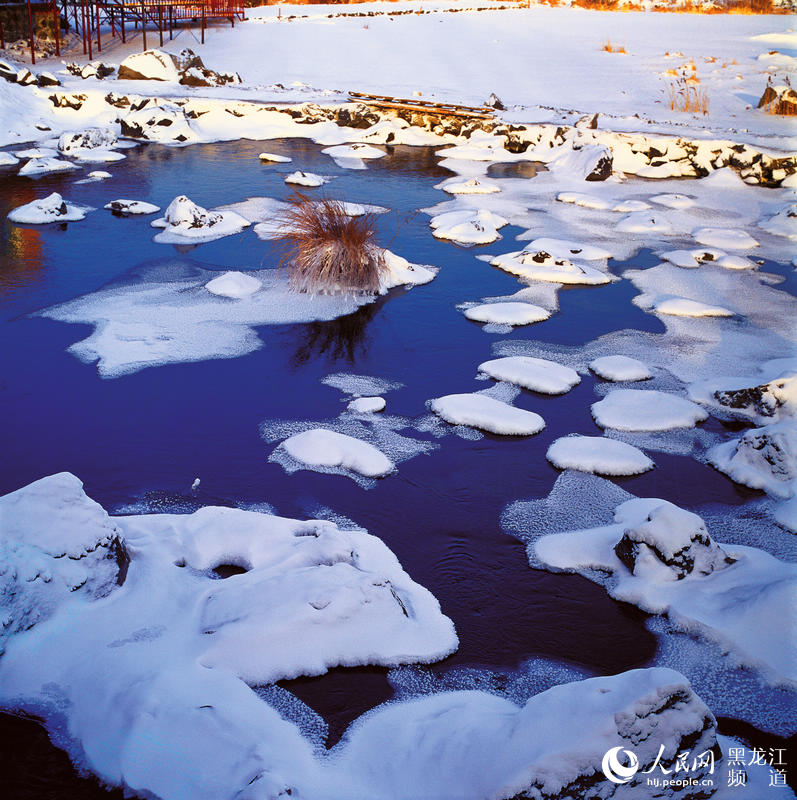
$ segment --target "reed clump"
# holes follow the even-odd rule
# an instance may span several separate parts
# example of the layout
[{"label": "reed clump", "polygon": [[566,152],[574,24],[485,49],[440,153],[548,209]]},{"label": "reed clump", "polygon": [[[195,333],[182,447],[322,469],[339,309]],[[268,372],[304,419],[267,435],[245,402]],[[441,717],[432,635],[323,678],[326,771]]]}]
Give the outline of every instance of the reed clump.
[{"label": "reed clump", "polygon": [[289,200],[289,208],[279,217],[280,231],[275,240],[281,249],[280,267],[288,270],[291,288],[298,292],[314,294],[373,294],[379,291],[382,276],[387,268],[384,250],[375,242],[375,216],[368,213],[353,217],[342,201],[331,199],[315,200],[299,194]]}]

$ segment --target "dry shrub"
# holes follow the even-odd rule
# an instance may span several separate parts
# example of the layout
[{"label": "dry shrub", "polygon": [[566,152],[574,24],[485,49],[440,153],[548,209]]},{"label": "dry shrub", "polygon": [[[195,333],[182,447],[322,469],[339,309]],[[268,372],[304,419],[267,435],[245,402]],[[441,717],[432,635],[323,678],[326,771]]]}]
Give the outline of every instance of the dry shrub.
[{"label": "dry shrub", "polygon": [[709,110],[709,100],[706,88],[699,86],[699,80],[695,77],[678,79],[668,85],[670,108],[675,111],[708,114]]},{"label": "dry shrub", "polygon": [[279,218],[282,230],[276,241],[282,252],[279,265],[289,270],[291,287],[294,291],[315,294],[361,294],[374,293],[379,290],[381,276],[386,269],[384,251],[376,243],[374,233],[374,214],[351,217],[342,201],[331,199],[313,200],[297,192],[289,201],[289,207]]},{"label": "dry shrub", "polygon": [[602,51],[610,53],[615,53],[626,54],[626,50],[624,45],[613,45],[611,41],[612,40],[608,40],[601,48]]}]

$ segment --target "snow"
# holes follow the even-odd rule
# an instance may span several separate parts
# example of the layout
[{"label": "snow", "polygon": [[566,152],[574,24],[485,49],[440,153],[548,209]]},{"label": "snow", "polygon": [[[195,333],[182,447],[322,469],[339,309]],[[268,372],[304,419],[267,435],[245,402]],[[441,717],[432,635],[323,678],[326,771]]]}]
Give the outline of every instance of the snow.
[{"label": "snow", "polygon": [[594,359],[589,364],[589,368],[602,379],[617,382],[648,380],[652,377],[652,373],[648,366],[637,359],[621,355],[608,355]]},{"label": "snow", "polygon": [[576,371],[568,367],[549,360],[524,356],[511,356],[482,362],[479,366],[479,371],[498,381],[505,381],[515,384],[531,391],[554,395],[564,394],[580,382],[580,377]]},{"label": "snow", "polygon": [[347,404],[347,409],[353,413],[358,414],[371,414],[383,411],[386,406],[386,402],[384,398],[376,396],[377,397],[359,397],[352,400]]},{"label": "snow", "polygon": [[352,161],[376,159],[384,157],[386,153],[385,151],[364,143],[356,143],[352,144],[338,145],[325,148],[321,151],[337,161],[341,161],[344,165]]},{"label": "snow", "polygon": [[687,317],[725,317],[734,316],[734,313],[725,308],[718,306],[714,306],[697,301],[684,298],[675,297],[660,300],[654,303],[653,310],[656,313]]},{"label": "snow", "polygon": [[263,287],[262,282],[256,278],[238,271],[229,271],[205,284],[205,288],[214,295],[237,299],[247,298]]},{"label": "snow", "polygon": [[662,431],[680,428],[689,428],[708,418],[708,413],[690,401],[675,395],[655,390],[614,389],[605,398],[591,405],[592,415],[601,427],[624,431]]},{"label": "snow", "polygon": [[459,244],[467,245],[476,244],[486,244],[494,241],[500,237],[498,230],[509,222],[502,217],[487,210],[460,210],[446,212],[432,217],[430,225],[436,238],[451,240]]},{"label": "snow", "polygon": [[0,152],[0,167],[11,166],[18,165],[19,160],[14,154],[7,152]]},{"label": "snow", "polygon": [[289,157],[285,156],[266,152],[259,153],[259,159],[264,162],[281,163],[288,163],[293,160]]},{"label": "snow", "polygon": [[89,172],[86,178],[76,181],[75,184],[83,184],[96,182],[107,179],[112,177],[111,173],[101,170],[95,170]]},{"label": "snow", "polygon": [[46,197],[36,200],[12,210],[8,215],[8,219],[13,222],[23,224],[45,224],[55,222],[79,221],[85,218],[87,212],[92,209],[70,203],[64,200],[60,194],[54,192]]},{"label": "snow", "polygon": [[662,194],[649,197],[649,201],[669,208],[678,209],[686,209],[695,206],[695,200],[683,194]]},{"label": "snow", "polygon": [[545,423],[542,417],[536,413],[517,408],[506,403],[483,394],[472,393],[470,394],[454,394],[434,399],[430,403],[431,410],[447,422],[454,425],[463,425],[478,428],[495,434],[520,436],[533,435],[544,429]]},{"label": "snow", "polygon": [[548,252],[553,258],[562,259],[570,259],[575,255],[578,260],[595,261],[603,261],[612,257],[612,253],[605,249],[594,245],[589,245],[573,241],[544,237],[540,237],[532,240],[523,250],[531,253]]},{"label": "snow", "polygon": [[666,615],[676,628],[720,644],[736,662],[759,670],[763,678],[777,686],[797,679],[797,644],[792,637],[783,636],[780,620],[784,609],[792,607],[797,589],[797,566],[780,561],[758,548],[717,544],[709,536],[701,518],[666,501],[655,499],[634,499],[617,506],[614,525],[541,537],[533,546],[536,555],[548,568],[577,572],[598,580],[595,570],[612,576],[607,588],[616,600],[633,603],[649,613]]},{"label": "snow", "polygon": [[611,204],[606,200],[594,195],[586,194],[579,192],[560,192],[555,199],[560,202],[572,204],[582,207],[597,210],[610,210]]},{"label": "snow", "polygon": [[327,183],[326,179],[315,174],[301,171],[297,171],[286,176],[285,183],[288,184],[298,185],[311,188],[315,187],[319,187]]},{"label": "snow", "polygon": [[485,179],[471,178],[463,179],[459,177],[454,177],[436,185],[435,188],[440,189],[450,194],[457,195],[488,194],[496,193],[501,191],[500,186],[493,182]]},{"label": "snow", "polygon": [[631,212],[619,222],[616,227],[617,231],[623,233],[643,233],[647,234],[656,233],[663,235],[671,235],[675,233],[675,230],[669,221],[666,216],[655,215],[650,211]]},{"label": "snow", "polygon": [[52,157],[40,157],[29,160],[17,173],[21,176],[34,177],[51,173],[69,171],[78,169],[78,166],[73,163]]},{"label": "snow", "polygon": [[285,440],[281,446],[290,456],[310,468],[338,468],[351,471],[368,478],[384,477],[395,470],[395,465],[380,451],[373,445],[350,436],[326,429],[318,428],[300,433]]},{"label": "snow", "polygon": [[160,207],[144,201],[123,199],[117,199],[105,204],[104,208],[108,209],[120,215],[126,216],[129,215],[146,215],[156,213],[160,211]]},{"label": "snow", "polygon": [[530,324],[546,320],[551,316],[550,312],[537,305],[520,302],[496,302],[478,305],[468,308],[464,312],[466,317],[473,321],[494,324],[517,326]]},{"label": "snow", "polygon": [[791,203],[782,208],[767,220],[759,223],[759,227],[773,234],[786,237],[790,239],[797,239],[797,204]]},{"label": "snow", "polygon": [[183,194],[173,199],[165,211],[164,217],[153,221],[151,226],[166,229],[154,237],[154,241],[164,244],[179,244],[189,242],[196,243],[212,241],[230,235],[238,233],[250,225],[249,221],[233,211],[209,211],[197,205]]},{"label": "snow", "polygon": [[652,469],[655,465],[641,450],[626,443],[601,437],[574,435],[555,440],[546,453],[547,458],[557,469],[571,469],[603,475],[618,476],[637,475]]},{"label": "snow", "polygon": [[512,252],[492,258],[489,263],[525,280],[578,285],[604,285],[612,281],[611,276],[591,266],[576,263],[565,257],[557,257],[544,250],[536,251],[527,250]]},{"label": "snow", "polygon": [[758,246],[758,242],[754,238],[744,231],[739,229],[714,228],[706,227],[695,230],[692,234],[696,241],[702,244],[728,250],[749,250]]}]

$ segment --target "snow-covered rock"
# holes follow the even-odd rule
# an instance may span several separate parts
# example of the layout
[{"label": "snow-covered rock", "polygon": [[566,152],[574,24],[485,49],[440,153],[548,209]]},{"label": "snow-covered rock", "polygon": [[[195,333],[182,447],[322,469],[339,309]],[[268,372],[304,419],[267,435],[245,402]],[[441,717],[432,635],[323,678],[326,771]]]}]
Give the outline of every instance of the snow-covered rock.
[{"label": "snow-covered rock", "polygon": [[621,355],[610,355],[596,358],[589,363],[589,368],[602,379],[615,382],[637,381],[650,379],[652,375],[650,368],[645,364],[637,359]]},{"label": "snow-covered rock", "polygon": [[490,194],[500,192],[500,187],[496,184],[486,179],[470,178],[465,179],[458,177],[454,177],[434,186],[452,195],[469,194]]},{"label": "snow-covered rock", "polygon": [[528,249],[497,256],[490,260],[490,264],[525,280],[538,280],[563,284],[584,285],[603,285],[611,282],[611,276],[589,265],[575,263],[568,258],[555,256],[544,250],[532,251]]},{"label": "snow-covered rock", "polygon": [[536,413],[517,408],[504,402],[479,393],[451,394],[430,401],[430,409],[447,422],[454,425],[463,425],[478,428],[495,434],[524,436],[538,433],[546,426],[542,417]]},{"label": "snow-covered rock", "polygon": [[431,218],[430,224],[435,238],[450,240],[463,245],[486,244],[494,241],[500,238],[499,229],[509,223],[506,219],[487,210],[479,210],[468,209],[445,212]]},{"label": "snow-covered rock", "polygon": [[373,397],[358,397],[350,401],[347,405],[347,409],[353,413],[358,414],[369,414],[381,412],[385,409],[386,405],[385,399],[381,397],[375,396]]},{"label": "snow-covered rock", "polygon": [[317,428],[294,435],[285,440],[281,446],[291,457],[311,468],[338,469],[347,470],[369,478],[383,477],[396,470],[393,462],[378,449],[367,442],[327,429]]},{"label": "snow-covered rock", "polygon": [[610,149],[602,145],[586,145],[578,149],[566,149],[547,164],[555,172],[565,173],[570,176],[587,181],[605,181],[611,176],[613,167],[613,156]]},{"label": "snow-covered rock", "polygon": [[76,164],[52,157],[37,157],[29,160],[19,171],[20,176],[34,177],[45,174],[75,170],[79,168]]},{"label": "snow-covered rock", "polygon": [[113,147],[117,141],[116,134],[113,129],[95,127],[76,132],[65,132],[58,139],[58,149],[60,153],[70,156],[79,156],[83,151],[97,149],[107,150]]},{"label": "snow-covered rock", "polygon": [[565,192],[560,192],[555,199],[559,202],[576,205],[580,207],[589,208],[595,210],[617,210],[612,207],[611,202],[598,196],[576,192],[569,191]]},{"label": "snow-covered rock", "polygon": [[693,636],[700,636],[720,645],[735,663],[755,668],[772,685],[793,685],[797,677],[797,643],[793,637],[784,636],[781,622],[784,609],[793,607],[797,585],[797,566],[781,561],[758,548],[717,544],[711,539],[701,518],[660,499],[631,499],[616,507],[614,523],[603,527],[542,536],[533,545],[534,556],[549,569],[577,572],[605,585],[614,599],[635,604],[648,613],[666,615],[672,626]]},{"label": "snow-covered rock", "polygon": [[160,50],[153,49],[130,55],[119,64],[118,75],[118,80],[152,80],[172,82],[180,82],[180,73],[173,58],[170,54]]},{"label": "snow-covered rock", "polygon": [[581,378],[575,370],[550,360],[524,356],[509,356],[484,362],[478,366],[479,371],[499,381],[509,382],[531,391],[554,395],[564,394],[580,382]]},{"label": "snow-covered rock", "polygon": [[129,138],[138,139],[172,145],[182,145],[200,139],[192,129],[184,110],[181,106],[162,100],[158,105],[151,105],[147,103],[144,107],[138,107],[119,117],[122,135]]},{"label": "snow-covered rock", "polygon": [[263,287],[262,282],[253,276],[237,271],[229,271],[205,284],[205,288],[213,294],[234,299],[240,299],[249,297]]},{"label": "snow-covered rock", "polygon": [[163,217],[152,222],[153,227],[166,229],[154,237],[154,241],[166,244],[177,244],[189,242],[201,242],[210,241],[230,235],[238,233],[250,225],[249,221],[232,211],[208,211],[192,202],[188,197],[182,195],[175,198],[168,206]]},{"label": "snow-covered rock", "polygon": [[383,158],[386,154],[385,151],[366,143],[355,143],[351,144],[334,145],[326,148],[321,151],[334,159],[357,159],[362,160]]},{"label": "snow-covered rock", "polygon": [[297,171],[287,175],[284,181],[287,184],[298,185],[311,188],[315,187],[319,187],[327,183],[326,179],[315,174],[301,171]]},{"label": "snow-covered rock", "polygon": [[389,289],[401,286],[412,286],[425,284],[434,279],[437,274],[437,269],[427,265],[412,264],[406,259],[388,250],[384,250],[385,271],[380,275],[380,293],[385,294]]},{"label": "snow-covered rock", "polygon": [[8,215],[8,219],[13,222],[25,224],[45,224],[53,222],[66,222],[83,220],[90,209],[86,207],[73,204],[64,200],[60,194],[54,192],[46,197],[36,200],[12,210]]},{"label": "snow-covered rock", "polygon": [[137,215],[146,215],[156,213],[161,210],[159,206],[143,201],[123,199],[117,199],[105,204],[104,208],[110,210],[115,214],[120,216]]},{"label": "snow-covered rock", "polygon": [[600,427],[626,431],[660,431],[681,428],[690,428],[708,417],[708,413],[695,403],[675,395],[655,390],[614,389],[604,399],[592,404],[591,408],[594,419]]},{"label": "snow-covered rock", "polygon": [[77,184],[81,184],[92,183],[107,179],[112,177],[111,173],[101,170],[93,170],[88,173],[86,177],[74,182]]},{"label": "snow-covered rock", "polygon": [[573,435],[557,439],[549,448],[546,454],[547,459],[558,469],[571,469],[603,475],[618,476],[637,475],[652,469],[655,464],[641,450],[626,443],[601,437]]},{"label": "snow-covered rock", "polygon": [[28,629],[51,616],[59,606],[76,598],[91,600],[105,596],[124,580],[128,557],[120,530],[100,506],[83,494],[81,482],[70,473],[61,473],[40,480],[0,498],[0,653],[9,636]]},{"label": "snow-covered rock", "polygon": [[589,245],[573,241],[547,237],[542,237],[532,240],[523,250],[529,253],[537,253],[544,252],[555,258],[571,259],[575,257],[580,261],[604,261],[612,257],[612,253],[603,248],[593,245]]},{"label": "snow-covered rock", "polygon": [[491,324],[518,326],[530,324],[546,320],[551,316],[550,312],[539,306],[527,302],[503,302],[487,303],[468,308],[463,312],[467,318],[473,321]]}]

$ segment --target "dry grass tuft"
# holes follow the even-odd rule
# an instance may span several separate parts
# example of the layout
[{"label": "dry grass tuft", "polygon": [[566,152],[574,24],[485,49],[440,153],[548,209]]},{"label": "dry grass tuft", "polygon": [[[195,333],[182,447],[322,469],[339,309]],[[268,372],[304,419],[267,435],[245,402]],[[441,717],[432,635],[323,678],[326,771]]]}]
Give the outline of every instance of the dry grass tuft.
[{"label": "dry grass tuft", "polygon": [[610,53],[615,53],[626,54],[627,52],[624,45],[613,45],[611,40],[607,40],[607,41],[601,48],[602,51]]},{"label": "dry grass tuft", "polygon": [[668,89],[669,102],[671,110],[682,112],[709,114],[709,100],[706,88],[699,86],[699,79],[695,76],[681,78],[669,84]]},{"label": "dry grass tuft", "polygon": [[275,240],[282,251],[280,266],[289,269],[291,287],[294,291],[315,294],[368,294],[378,292],[381,276],[386,269],[384,250],[377,245],[374,235],[374,214],[352,217],[347,213],[344,203],[333,199],[313,200],[299,193],[290,199],[290,207],[279,218],[283,231]]}]

